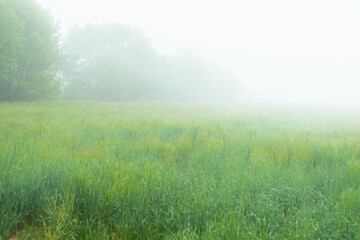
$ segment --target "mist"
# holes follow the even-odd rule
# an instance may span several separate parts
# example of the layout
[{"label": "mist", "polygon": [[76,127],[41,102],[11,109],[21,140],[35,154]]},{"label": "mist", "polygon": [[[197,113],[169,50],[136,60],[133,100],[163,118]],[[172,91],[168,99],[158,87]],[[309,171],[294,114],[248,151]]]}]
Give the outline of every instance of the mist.
[{"label": "mist", "polygon": [[360,233],[360,82],[360,32],[360,3],[350,0],[304,0],[198,1],[134,0],[130,1],[40,0],[0,0],[0,240],[5,239],[359,239]]},{"label": "mist", "polygon": [[307,0],[299,2],[281,0],[271,1],[260,0],[239,2],[239,1],[175,1],[156,0],[151,2],[138,0],[134,1],[73,1],[37,0],[43,7],[48,8],[60,26],[65,36],[73,25],[84,26],[89,23],[96,24],[113,22],[141,29],[159,55],[174,55],[184,47],[195,49],[200,57],[217,64],[221,68],[225,68],[234,73],[241,88],[234,99],[259,102],[270,102],[318,104],[360,105],[360,96],[357,92],[360,74],[358,70],[360,48],[358,44],[360,35],[357,29],[360,22],[359,12],[360,4],[355,1],[313,1]]}]

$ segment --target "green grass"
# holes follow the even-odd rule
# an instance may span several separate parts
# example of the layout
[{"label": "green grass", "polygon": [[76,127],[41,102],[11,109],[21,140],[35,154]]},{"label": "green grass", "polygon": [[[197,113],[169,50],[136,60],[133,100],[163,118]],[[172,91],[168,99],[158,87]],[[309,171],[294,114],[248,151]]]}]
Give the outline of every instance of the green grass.
[{"label": "green grass", "polygon": [[69,103],[0,104],[0,240],[15,237],[19,239],[266,239],[360,239],[360,114],[344,110],[340,112],[299,109],[295,111],[284,108],[249,106],[235,106],[229,107],[166,103],[131,103]]}]

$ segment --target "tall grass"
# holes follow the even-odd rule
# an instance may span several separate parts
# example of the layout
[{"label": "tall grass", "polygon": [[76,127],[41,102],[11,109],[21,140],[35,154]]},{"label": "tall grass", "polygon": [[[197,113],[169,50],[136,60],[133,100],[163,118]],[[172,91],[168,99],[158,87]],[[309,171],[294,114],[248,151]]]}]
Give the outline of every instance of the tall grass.
[{"label": "tall grass", "polygon": [[35,103],[31,104],[0,104],[0,240],[15,237],[19,239],[242,239],[360,239],[360,129],[359,114],[341,118],[336,114],[304,110],[300,112],[239,106],[225,107],[194,106],[181,104],[151,103],[133,104],[70,103]]}]

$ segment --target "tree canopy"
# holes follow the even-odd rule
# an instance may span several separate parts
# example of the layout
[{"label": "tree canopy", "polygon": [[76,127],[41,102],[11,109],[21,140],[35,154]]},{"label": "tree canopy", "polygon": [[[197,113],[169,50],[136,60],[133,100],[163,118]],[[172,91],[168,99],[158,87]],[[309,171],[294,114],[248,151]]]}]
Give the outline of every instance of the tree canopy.
[{"label": "tree canopy", "polygon": [[175,55],[167,56],[160,55],[151,45],[150,41],[141,30],[116,23],[102,24],[90,24],[80,27],[73,27],[66,36],[62,39],[48,11],[44,10],[33,0],[0,0],[0,101],[28,101],[55,98],[61,93],[63,98],[69,100],[116,101],[130,101],[142,99],[201,101],[232,100],[236,95],[239,88],[235,75],[211,62],[193,54],[184,53]]},{"label": "tree canopy", "polygon": [[32,0],[0,0],[0,101],[25,101],[50,98],[56,96],[59,91],[59,82],[56,78],[60,54],[58,41],[57,28],[48,12],[43,9]]},{"label": "tree canopy", "polygon": [[76,27],[71,30],[66,39],[67,63],[63,71],[66,84],[63,95],[65,99],[80,100],[119,101],[125,100],[150,99],[184,100],[191,101],[232,100],[236,95],[239,88],[236,76],[229,71],[220,67],[213,63],[193,54],[184,53],[170,56],[162,56],[156,50],[152,48],[150,42],[140,30],[118,24],[90,24],[83,27]]},{"label": "tree canopy", "polygon": [[66,43],[67,54],[67,63],[64,69],[64,76],[67,81],[64,94],[65,98],[71,99],[94,100],[110,101],[131,100],[142,98],[159,98],[159,91],[160,79],[158,71],[160,58],[156,51],[152,48],[149,42],[140,30],[123,26],[119,24],[108,24],[104,25],[88,25],[82,28],[78,27],[73,28],[68,35]]},{"label": "tree canopy", "polygon": [[167,99],[187,101],[230,101],[237,97],[240,88],[238,80],[235,74],[228,70],[220,66],[193,53],[185,51],[175,55],[167,57],[170,75],[165,83],[166,90],[164,90]]}]

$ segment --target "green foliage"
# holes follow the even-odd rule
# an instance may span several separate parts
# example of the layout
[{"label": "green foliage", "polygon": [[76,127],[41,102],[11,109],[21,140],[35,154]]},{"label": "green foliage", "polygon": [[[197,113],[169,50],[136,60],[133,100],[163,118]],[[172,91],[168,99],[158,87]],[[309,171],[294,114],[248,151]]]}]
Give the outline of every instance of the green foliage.
[{"label": "green foliage", "polygon": [[333,115],[314,112],[289,112],[241,107],[227,108],[157,103],[127,104],[38,103],[34,104],[0,104],[0,240],[15,236],[20,239],[286,239],[358,239],[360,235],[359,221],[360,213],[360,128],[358,115],[353,115],[348,119]]},{"label": "green foliage", "polygon": [[59,82],[56,78],[58,61],[60,56],[58,44],[57,30],[49,14],[39,6],[32,0],[0,0],[0,101],[24,101],[49,98],[56,96],[59,92]]},{"label": "green foliage", "polygon": [[211,62],[192,54],[183,54],[165,57],[158,54],[151,46],[148,40],[140,30],[117,24],[104,24],[96,25],[90,24],[84,27],[74,27],[67,36],[66,45],[67,62],[63,70],[66,83],[63,98],[67,100],[77,100],[124,101],[143,99],[158,99],[205,101],[233,100],[239,93],[238,81],[235,75]]},{"label": "green foliage", "polygon": [[117,24],[106,24],[102,25],[88,25],[82,28],[78,27],[73,28],[67,38],[67,63],[64,69],[64,75],[68,85],[65,87],[64,98],[69,99],[96,100],[109,101],[132,100],[142,98],[158,98],[161,93],[158,89],[160,86],[160,76],[158,72],[158,68],[160,59],[156,51],[150,46],[149,42],[145,37],[140,30],[127,27]]}]

